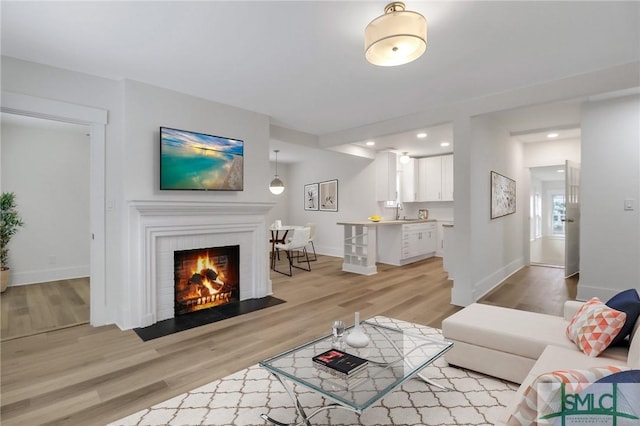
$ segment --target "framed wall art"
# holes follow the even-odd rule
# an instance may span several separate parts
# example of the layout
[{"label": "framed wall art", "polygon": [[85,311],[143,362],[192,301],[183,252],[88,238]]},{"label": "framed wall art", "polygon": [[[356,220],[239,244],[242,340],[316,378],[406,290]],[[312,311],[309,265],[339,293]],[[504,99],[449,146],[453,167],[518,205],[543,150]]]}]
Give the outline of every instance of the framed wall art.
[{"label": "framed wall art", "polygon": [[331,180],[319,183],[319,210],[322,211],[338,212],[338,180]]},{"label": "framed wall art", "polygon": [[493,219],[515,213],[516,209],[516,184],[515,180],[511,179],[496,172],[492,171],[490,172],[491,184],[491,219]]},{"label": "framed wall art", "polygon": [[318,196],[318,183],[304,185],[304,209],[307,210],[317,211],[319,209]]}]

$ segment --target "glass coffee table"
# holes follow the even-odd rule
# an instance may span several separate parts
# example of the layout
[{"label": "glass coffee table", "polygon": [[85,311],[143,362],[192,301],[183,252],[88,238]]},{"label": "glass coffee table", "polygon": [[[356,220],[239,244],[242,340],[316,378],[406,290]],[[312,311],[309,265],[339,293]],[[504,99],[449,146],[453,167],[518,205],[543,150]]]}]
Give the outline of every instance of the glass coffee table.
[{"label": "glass coffee table", "polygon": [[[311,426],[310,419],[321,411],[333,408],[341,408],[360,413],[408,380],[415,376],[430,385],[445,389],[445,387],[430,380],[419,372],[432,363],[452,347],[453,343],[440,339],[421,335],[368,320],[361,322],[361,328],[370,338],[369,344],[363,348],[353,348],[341,342],[335,342],[332,335],[322,337],[260,362],[259,365],[271,372],[283,386],[293,401],[298,414],[302,417],[302,421],[295,423],[284,423],[263,414],[262,419],[279,426],[305,425]],[[332,348],[336,348],[368,360],[368,367],[351,376],[345,377],[330,373],[316,366],[312,357]],[[313,390],[332,402],[307,415],[290,382]],[[346,330],[346,336],[353,326]]]}]

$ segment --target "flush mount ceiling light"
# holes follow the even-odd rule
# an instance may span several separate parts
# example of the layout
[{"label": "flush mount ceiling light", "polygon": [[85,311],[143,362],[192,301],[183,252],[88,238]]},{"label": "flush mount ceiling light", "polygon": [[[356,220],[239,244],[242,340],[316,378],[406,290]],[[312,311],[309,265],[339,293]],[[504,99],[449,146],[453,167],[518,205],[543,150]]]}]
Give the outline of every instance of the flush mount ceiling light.
[{"label": "flush mount ceiling light", "polygon": [[400,163],[404,164],[408,164],[410,162],[410,158],[407,154],[409,153],[407,152],[403,152],[403,154],[399,159]]},{"label": "flush mount ceiling light", "polygon": [[269,186],[270,192],[276,195],[277,195],[281,194],[284,190],[285,189],[284,184],[280,179],[278,175],[277,168],[278,163],[277,160],[277,155],[279,151],[280,150],[274,150],[276,159],[276,171],[274,179],[271,182]]},{"label": "flush mount ceiling light", "polygon": [[426,19],[420,13],[405,10],[405,4],[401,2],[392,2],[385,7],[385,13],[369,23],[365,30],[365,57],[371,64],[382,66],[394,66],[406,64],[420,57],[426,49],[427,41],[427,28]]},{"label": "flush mount ceiling light", "polygon": [[427,133],[421,132],[423,133],[419,133],[415,136],[418,138],[422,139],[427,137]]},{"label": "flush mount ceiling light", "polygon": [[373,141],[367,141],[366,144],[368,146],[374,146],[375,144],[375,142]]},{"label": "flush mount ceiling light", "polygon": [[441,148],[442,147],[446,147],[450,146],[450,143],[448,142],[444,141],[440,143]]},{"label": "flush mount ceiling light", "polygon": [[547,134],[547,138],[552,139],[552,138],[556,138],[560,135],[558,133],[552,132]]}]

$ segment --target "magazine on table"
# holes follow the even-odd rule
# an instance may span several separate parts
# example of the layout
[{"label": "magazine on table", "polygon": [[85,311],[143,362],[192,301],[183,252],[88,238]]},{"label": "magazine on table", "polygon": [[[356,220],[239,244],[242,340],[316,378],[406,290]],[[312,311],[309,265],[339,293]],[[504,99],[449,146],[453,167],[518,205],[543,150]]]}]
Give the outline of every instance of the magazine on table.
[{"label": "magazine on table", "polygon": [[315,364],[317,366],[328,372],[334,372],[340,375],[346,376],[350,376],[364,370],[368,364],[368,360],[337,349],[331,349],[313,357],[312,360]]}]

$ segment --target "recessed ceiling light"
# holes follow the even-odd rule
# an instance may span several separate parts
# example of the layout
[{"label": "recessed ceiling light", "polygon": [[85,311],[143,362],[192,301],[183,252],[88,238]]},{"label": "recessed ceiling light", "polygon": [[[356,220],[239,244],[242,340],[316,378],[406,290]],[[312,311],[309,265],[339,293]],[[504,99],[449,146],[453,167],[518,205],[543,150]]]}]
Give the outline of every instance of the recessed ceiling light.
[{"label": "recessed ceiling light", "polygon": [[565,173],[565,170],[563,169],[558,169],[557,172],[560,173]]},{"label": "recessed ceiling light", "polygon": [[549,133],[547,134],[547,138],[555,138],[559,136],[559,134],[554,132],[553,133]]},{"label": "recessed ceiling light", "polygon": [[373,141],[367,141],[366,144],[368,146],[374,146],[375,144],[375,142]]},{"label": "recessed ceiling light", "polygon": [[427,137],[427,133],[422,132],[424,133],[419,133],[416,135],[418,139],[419,138],[425,138]]},{"label": "recessed ceiling light", "polygon": [[440,143],[441,148],[442,147],[446,147],[450,146],[450,143],[448,142],[444,141]]}]

